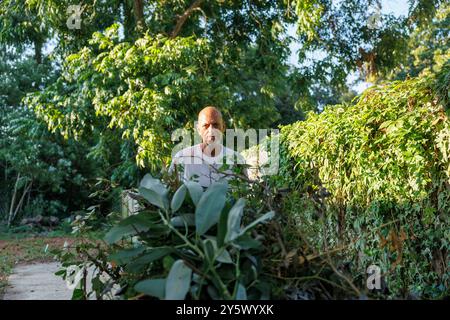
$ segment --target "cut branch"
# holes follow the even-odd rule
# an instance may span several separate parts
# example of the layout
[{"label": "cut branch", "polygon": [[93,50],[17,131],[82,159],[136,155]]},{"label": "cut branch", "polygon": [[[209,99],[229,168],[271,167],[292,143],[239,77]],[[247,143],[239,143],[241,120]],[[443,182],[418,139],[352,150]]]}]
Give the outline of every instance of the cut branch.
[{"label": "cut branch", "polygon": [[17,176],[13,193],[10,205],[10,208],[8,218],[8,226],[10,226],[14,212],[14,205],[16,201],[16,200],[18,185],[20,178],[20,171],[17,175]]},{"label": "cut branch", "polygon": [[179,33],[180,32],[182,27],[186,21],[193,11],[198,9],[202,3],[204,1],[202,0],[195,0],[185,12],[179,17],[175,27],[172,32],[171,34],[171,38],[175,38]]},{"label": "cut branch", "polygon": [[[28,185],[27,184],[22,195],[13,213],[11,210],[8,222],[8,227],[10,226],[16,217],[22,206],[24,201],[25,197],[30,190],[32,185],[33,181],[30,181]],[[12,206],[11,209],[12,211]]]}]

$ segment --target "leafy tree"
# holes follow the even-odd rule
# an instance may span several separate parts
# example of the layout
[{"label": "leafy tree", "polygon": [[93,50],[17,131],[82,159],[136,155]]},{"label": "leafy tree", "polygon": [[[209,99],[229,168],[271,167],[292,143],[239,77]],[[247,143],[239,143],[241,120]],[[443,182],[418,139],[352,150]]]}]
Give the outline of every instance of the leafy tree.
[{"label": "leafy tree", "polygon": [[[102,146],[110,152],[102,158],[98,153],[100,147],[96,141],[88,140],[74,143],[73,139],[65,140],[62,136],[50,134],[46,123],[36,118],[36,114],[21,102],[24,94],[42,89],[46,84],[55,81],[55,76],[49,59],[44,59],[39,63],[30,55],[19,52],[10,47],[2,46],[0,64],[2,75],[0,79],[0,167],[2,171],[0,182],[1,197],[0,220],[4,220],[11,224],[23,215],[51,215],[64,216],[73,211],[82,209],[91,201],[88,197],[91,192],[97,189],[95,185],[97,176],[107,176],[115,180],[121,180],[125,185],[134,183],[135,172],[124,167],[136,168],[133,157],[131,163],[120,159],[121,153],[127,159],[127,149],[120,150],[117,145]],[[108,202],[103,201],[106,210],[110,210]],[[67,197],[66,194],[77,194],[77,197]],[[83,156],[90,151],[89,157]]]},{"label": "leafy tree", "polygon": [[[284,78],[288,70],[284,61],[287,55],[287,40],[282,38],[285,6],[281,3],[270,4],[262,2],[253,3],[232,1],[219,3],[194,2],[191,7],[184,2],[178,2],[174,8],[169,1],[153,5],[153,15],[145,20],[146,34],[138,39],[121,39],[116,25],[103,33],[95,33],[89,45],[66,59],[66,66],[59,80],[29,101],[41,117],[46,120],[52,130],[59,130],[66,136],[79,137],[94,130],[99,136],[107,126],[121,128],[119,134],[136,142],[138,164],[154,168],[168,158],[170,147],[170,134],[174,129],[192,124],[199,109],[208,104],[216,104],[223,109],[231,127],[268,126],[278,118],[276,97],[288,86]],[[180,17],[174,21],[174,12],[180,12]],[[202,14],[213,17],[202,21]]]},{"label": "leafy tree", "polygon": [[[313,98],[320,108],[328,104],[337,104],[343,101],[349,101],[353,95],[346,84],[349,73],[356,72],[359,76],[359,80],[364,80],[370,82],[377,82],[387,78],[392,79],[392,71],[405,75],[411,69],[411,76],[418,74],[414,71],[413,60],[417,57],[415,64],[421,64],[422,59],[429,61],[423,54],[419,59],[420,50],[426,50],[427,44],[422,46],[423,36],[427,37],[430,47],[442,46],[442,52],[446,53],[445,40],[448,33],[447,23],[444,18],[447,2],[439,0],[417,0],[409,2],[409,14],[405,17],[395,17],[391,14],[382,14],[380,0],[354,0],[348,1],[313,0],[309,1],[297,1],[297,6],[310,8],[314,13],[308,19],[299,14],[299,37],[300,49],[298,53],[301,73],[311,79],[308,87]],[[306,25],[313,29],[306,31],[301,28]]]},{"label": "leafy tree", "polygon": [[433,18],[427,19],[427,23],[418,25],[412,32],[407,45],[408,54],[406,54],[399,65],[392,69],[388,75],[392,79],[404,79],[407,77],[414,77],[424,72],[438,72],[442,67],[450,58],[450,32],[449,28],[450,20],[450,4],[443,2],[436,10]]}]

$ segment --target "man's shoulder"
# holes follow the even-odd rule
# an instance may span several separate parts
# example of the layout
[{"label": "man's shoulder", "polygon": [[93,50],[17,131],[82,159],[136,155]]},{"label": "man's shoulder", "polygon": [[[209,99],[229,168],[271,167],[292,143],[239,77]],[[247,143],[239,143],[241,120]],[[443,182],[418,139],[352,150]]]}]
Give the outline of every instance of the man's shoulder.
[{"label": "man's shoulder", "polygon": [[195,146],[190,146],[180,150],[174,155],[174,158],[193,157],[198,153],[199,145],[193,145]]},{"label": "man's shoulder", "polygon": [[232,149],[225,147],[224,146],[224,151],[226,159],[227,158],[234,158],[238,160],[238,163],[242,163],[245,162],[245,158],[242,155],[242,154]]},{"label": "man's shoulder", "polygon": [[197,160],[198,156],[198,145],[194,145],[194,146],[187,147],[180,150],[175,153],[172,157],[171,166],[170,164],[169,172],[173,171],[175,167],[175,165],[181,165],[194,164],[199,162],[199,160]]}]

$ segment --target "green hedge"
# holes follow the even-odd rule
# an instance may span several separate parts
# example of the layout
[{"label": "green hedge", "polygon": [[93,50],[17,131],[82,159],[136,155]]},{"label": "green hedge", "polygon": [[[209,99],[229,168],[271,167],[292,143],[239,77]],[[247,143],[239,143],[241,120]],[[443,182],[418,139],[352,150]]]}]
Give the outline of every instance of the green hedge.
[{"label": "green hedge", "polygon": [[[450,121],[445,111],[448,104],[449,68],[447,64],[438,75],[427,75],[409,80],[378,85],[367,90],[351,105],[328,106],[321,114],[310,113],[306,120],[282,128],[281,133],[285,154],[282,164],[282,170],[294,173],[289,182],[298,186],[315,188],[322,184],[332,195],[327,201],[328,222],[337,230],[326,239],[331,245],[346,244],[349,249],[343,253],[354,275],[363,279],[367,266],[377,264],[386,274],[385,280],[391,296],[402,296],[413,295],[432,298],[448,294],[450,230],[448,220],[450,209]],[[293,196],[287,206],[304,233],[316,233],[317,229],[308,212],[302,205],[291,205],[295,201]],[[305,234],[320,248],[323,237]]]}]

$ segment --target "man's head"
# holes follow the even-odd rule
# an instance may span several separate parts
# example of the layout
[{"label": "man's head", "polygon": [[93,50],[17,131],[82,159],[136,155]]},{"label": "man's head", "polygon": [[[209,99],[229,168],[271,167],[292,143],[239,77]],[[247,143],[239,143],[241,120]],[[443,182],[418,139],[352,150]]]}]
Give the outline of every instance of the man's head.
[{"label": "man's head", "polygon": [[225,130],[225,126],[221,112],[216,108],[212,106],[208,106],[201,110],[198,116],[198,122],[197,129],[201,137],[204,144],[210,144],[221,143],[222,139],[222,135]]}]

